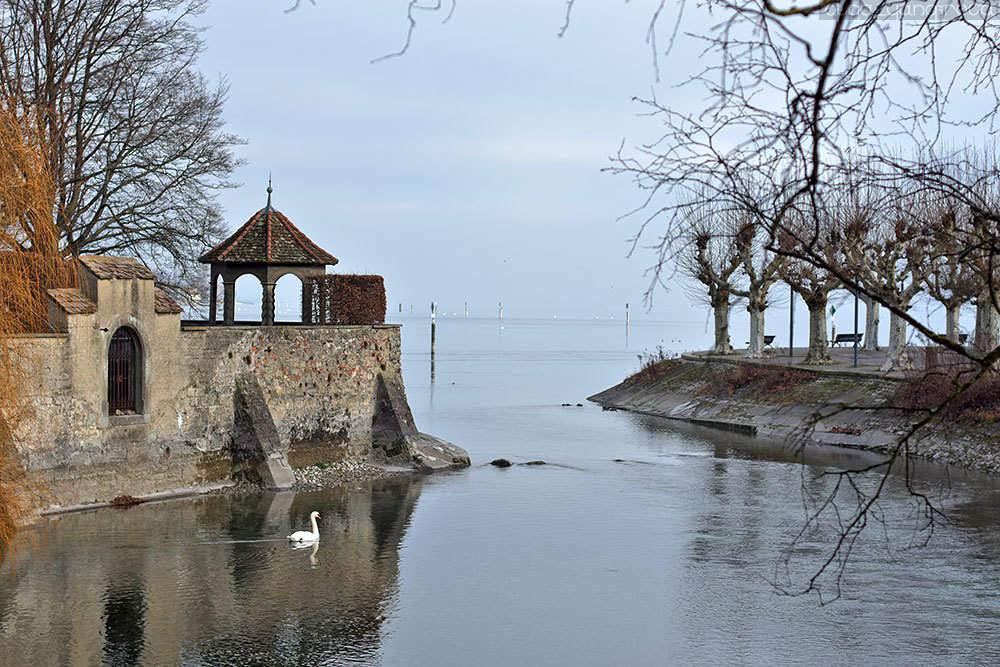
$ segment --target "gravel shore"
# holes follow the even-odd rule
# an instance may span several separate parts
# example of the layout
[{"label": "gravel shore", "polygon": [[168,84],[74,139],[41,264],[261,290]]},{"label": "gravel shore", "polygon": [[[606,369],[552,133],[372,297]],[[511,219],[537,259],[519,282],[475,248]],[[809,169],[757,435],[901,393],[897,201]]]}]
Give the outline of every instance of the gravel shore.
[{"label": "gravel shore", "polygon": [[[396,467],[384,467],[363,461],[343,461],[324,465],[323,467],[315,466],[294,469],[296,481],[292,488],[293,491],[311,491],[360,483],[416,473],[412,469]],[[232,485],[213,491],[213,494],[259,493],[265,490],[261,483],[243,478]]]}]

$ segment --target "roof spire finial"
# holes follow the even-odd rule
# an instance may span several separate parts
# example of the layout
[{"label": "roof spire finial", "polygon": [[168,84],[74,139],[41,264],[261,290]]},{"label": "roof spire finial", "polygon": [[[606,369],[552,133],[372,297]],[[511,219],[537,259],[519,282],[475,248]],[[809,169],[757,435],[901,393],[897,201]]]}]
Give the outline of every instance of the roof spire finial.
[{"label": "roof spire finial", "polygon": [[268,186],[266,190],[268,194],[266,209],[270,210],[272,208],[271,201],[271,194],[273,190],[271,183],[272,179],[271,178],[271,174],[269,171],[269,181]]}]

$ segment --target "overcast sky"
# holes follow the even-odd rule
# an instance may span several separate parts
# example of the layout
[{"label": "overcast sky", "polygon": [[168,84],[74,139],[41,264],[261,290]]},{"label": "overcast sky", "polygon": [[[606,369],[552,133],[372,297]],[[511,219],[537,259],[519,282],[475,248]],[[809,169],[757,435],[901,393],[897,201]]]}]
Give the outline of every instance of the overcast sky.
[{"label": "overcast sky", "polygon": [[[661,60],[661,82],[657,85],[644,35],[658,0],[579,0],[567,36],[556,38],[565,13],[565,0],[460,0],[449,23],[440,25],[443,14],[418,13],[419,24],[408,54],[373,64],[371,60],[399,49],[406,37],[406,0],[355,1],[320,0],[284,14],[294,0],[242,0],[213,3],[203,19],[207,49],[199,65],[206,75],[228,78],[227,128],[248,142],[237,150],[247,162],[235,176],[242,186],[223,194],[222,202],[233,231],[265,204],[268,173],[274,173],[274,204],[314,241],[340,259],[337,271],[383,274],[391,316],[399,306],[426,314],[431,300],[439,302],[442,313],[461,313],[467,301],[473,316],[494,316],[501,300],[506,316],[622,317],[626,301],[632,305],[632,316],[700,322],[709,336],[707,306],[692,304],[678,286],[656,290],[652,311],[646,315],[641,301],[650,281],[644,274],[654,259],[649,250],[627,256],[639,219],[616,220],[642,202],[642,194],[628,179],[601,172],[623,141],[626,148],[657,139],[659,127],[632,98],[652,94],[683,110],[695,110],[704,102],[674,86],[700,68],[698,45],[682,35],[670,56]],[[779,285],[766,329],[787,345],[787,289]],[[732,314],[733,343],[739,347],[745,337],[746,313],[739,305]],[[695,34],[708,24],[689,7],[682,26]],[[799,299],[797,343],[805,344],[808,318]],[[238,298],[259,300],[256,282],[238,283]],[[295,278],[279,286],[279,300],[299,291]],[[841,332],[850,329],[850,309],[844,307],[836,318]],[[668,16],[660,32],[661,50],[674,18]]]},{"label": "overcast sky", "polygon": [[[207,75],[229,78],[228,128],[248,141],[239,151],[248,161],[236,176],[243,186],[222,196],[227,218],[233,230],[264,204],[268,173],[274,172],[274,205],[316,242],[341,260],[337,271],[379,273],[385,277],[391,313],[399,302],[425,313],[432,298],[447,312],[460,312],[467,300],[474,315],[493,314],[500,300],[509,316],[621,316],[627,301],[638,312],[648,280],[643,274],[653,259],[648,251],[626,259],[637,221],[615,221],[641,201],[641,193],[626,178],[600,173],[623,140],[629,146],[656,137],[656,122],[636,116],[643,109],[630,98],[649,95],[655,78],[644,37],[652,3],[581,2],[565,39],[556,38],[565,7],[563,0],[486,1],[461,0],[449,24],[439,25],[443,15],[423,14],[408,54],[371,65],[371,60],[400,48],[407,30],[405,1],[353,2],[322,0],[285,15],[289,3],[276,0],[216,1],[204,18],[207,49],[200,66]],[[661,293],[656,296],[653,315],[677,317],[688,304],[681,294]],[[704,318],[698,307],[686,315],[689,320]],[[666,70],[693,64],[668,60]]]}]

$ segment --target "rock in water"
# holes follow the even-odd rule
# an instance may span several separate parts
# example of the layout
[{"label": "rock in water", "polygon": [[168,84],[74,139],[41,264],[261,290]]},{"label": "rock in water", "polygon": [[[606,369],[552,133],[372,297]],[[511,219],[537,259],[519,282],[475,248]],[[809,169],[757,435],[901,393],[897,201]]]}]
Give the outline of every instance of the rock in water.
[{"label": "rock in water", "polygon": [[503,468],[509,467],[513,465],[512,462],[504,458],[498,458],[490,462],[490,465]]}]

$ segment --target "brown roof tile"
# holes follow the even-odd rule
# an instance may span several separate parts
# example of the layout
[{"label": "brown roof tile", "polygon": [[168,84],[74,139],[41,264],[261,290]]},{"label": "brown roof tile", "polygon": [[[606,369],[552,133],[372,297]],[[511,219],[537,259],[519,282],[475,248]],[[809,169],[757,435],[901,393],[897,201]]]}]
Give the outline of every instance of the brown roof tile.
[{"label": "brown roof tile", "polygon": [[68,314],[92,314],[97,312],[97,305],[79,290],[75,288],[54,288],[47,290],[47,294]]},{"label": "brown roof tile", "polygon": [[201,257],[200,261],[204,263],[218,262],[315,265],[336,265],[339,260],[322,249],[310,240],[282,213],[268,206],[256,213],[232,235],[212,250]]},{"label": "brown roof tile", "polygon": [[144,265],[134,258],[90,255],[80,257],[81,262],[99,279],[129,279],[136,278],[146,280],[156,280],[155,275]]},{"label": "brown roof tile", "polygon": [[178,303],[168,296],[164,290],[160,289],[156,289],[154,293],[155,303],[154,309],[156,313],[163,314],[169,314],[182,313],[183,309]]}]

